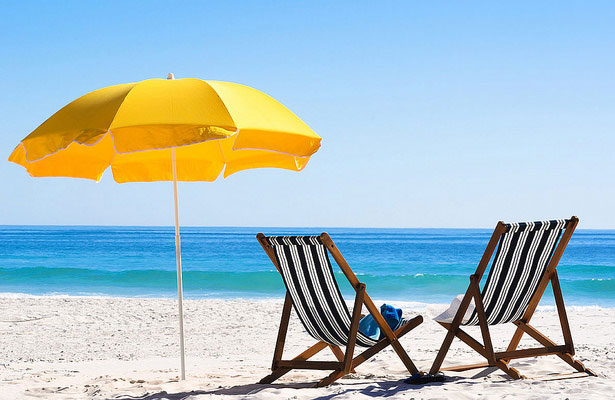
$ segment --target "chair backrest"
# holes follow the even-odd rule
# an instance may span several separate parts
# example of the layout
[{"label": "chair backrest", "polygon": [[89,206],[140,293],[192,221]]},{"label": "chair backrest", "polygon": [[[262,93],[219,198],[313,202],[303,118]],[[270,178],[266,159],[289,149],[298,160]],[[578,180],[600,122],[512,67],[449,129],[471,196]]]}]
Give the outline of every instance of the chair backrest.
[{"label": "chair backrest", "polygon": [[[315,338],[330,344],[345,346],[348,342],[351,320],[351,315],[338,287],[328,255],[328,251],[319,236],[271,236],[263,238],[272,248],[286,288],[292,300],[293,306],[308,333]],[[371,346],[377,342],[358,332],[357,337],[357,345],[366,346]]]},{"label": "chair backrest", "polygon": [[[486,283],[481,293],[488,324],[492,325],[517,321],[522,317],[542,278],[563,230],[568,226],[570,220],[557,220],[506,224],[506,231],[501,235]],[[478,325],[479,321],[476,309],[464,325]]]}]

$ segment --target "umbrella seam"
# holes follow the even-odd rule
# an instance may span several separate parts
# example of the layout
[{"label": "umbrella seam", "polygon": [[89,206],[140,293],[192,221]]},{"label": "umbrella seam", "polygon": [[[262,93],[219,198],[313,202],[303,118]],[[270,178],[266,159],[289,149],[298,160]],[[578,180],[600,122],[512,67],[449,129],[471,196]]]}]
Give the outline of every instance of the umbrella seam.
[{"label": "umbrella seam", "polygon": [[204,80],[198,79],[199,80],[206,84],[215,94],[218,99],[223,106],[238,132],[239,128],[238,126],[237,128],[237,124],[232,115],[226,104],[220,96],[214,87]]}]

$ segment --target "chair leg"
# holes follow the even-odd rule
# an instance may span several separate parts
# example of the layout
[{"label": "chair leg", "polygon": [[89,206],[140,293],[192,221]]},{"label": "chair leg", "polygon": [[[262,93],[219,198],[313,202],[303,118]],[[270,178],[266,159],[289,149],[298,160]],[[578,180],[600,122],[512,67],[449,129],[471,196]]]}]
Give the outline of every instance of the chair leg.
[{"label": "chair leg", "polygon": [[[379,352],[386,347],[391,344],[389,340],[384,338],[377,343],[371,347],[370,347],[354,358],[352,365],[354,369]],[[398,339],[402,337],[423,322],[422,316],[417,316],[402,326],[397,329],[394,333]]]},{"label": "chair leg", "polygon": [[429,372],[431,374],[435,374],[439,371],[441,366],[450,347],[455,336],[455,332],[450,325],[449,325],[447,334],[441,346]]},{"label": "chair leg", "polygon": [[352,363],[355,344],[358,331],[358,328],[363,300],[365,293],[365,284],[359,283],[356,288],[356,293],[348,339],[345,353],[342,360],[343,364],[343,371],[336,370],[328,376],[317,383],[315,387],[320,387],[327,386],[343,376],[351,372],[353,369]]},{"label": "chair leg", "polygon": [[[399,342],[395,332],[391,329],[378,310],[369,296],[365,293],[365,304],[371,314],[378,324],[386,339],[410,373],[415,374],[419,372],[418,370],[407,353]],[[422,317],[417,317],[413,322],[418,322],[417,325],[422,322]],[[420,321],[416,319],[420,318]]]},{"label": "chair leg", "polygon": [[[353,359],[352,364],[352,368],[354,369],[385,348],[392,343],[388,339],[384,338],[374,345],[363,352]],[[417,316],[393,332],[397,340],[415,328],[423,322],[422,316]],[[343,371],[336,370],[326,377],[317,383],[315,387],[323,387],[331,384],[345,375]],[[407,355],[405,351],[402,346],[402,351]],[[413,365],[412,361],[410,361]]]},{"label": "chair leg", "polygon": [[[388,339],[384,338],[377,343],[360,354],[352,360],[352,369],[354,369],[386,347],[391,344]],[[325,348],[329,346],[336,355],[336,349],[342,351],[336,346],[331,346],[323,342],[319,342],[314,345],[293,359],[295,361],[305,361]],[[422,323],[424,318],[417,316],[399,328],[394,332],[395,336],[399,339]],[[260,384],[268,384],[273,382],[290,371],[292,368],[275,368],[272,373],[259,381]],[[316,384],[315,387],[320,387],[327,386],[344,376],[346,374],[341,370],[335,370]],[[341,355],[343,361],[343,352]]]},{"label": "chair leg", "polygon": [[474,297],[475,305],[476,309],[479,319],[479,323],[483,339],[483,346],[485,350],[488,361],[492,366],[496,364],[496,362],[487,319],[478,282],[475,275],[471,275],[471,285]]},{"label": "chair leg", "polygon": [[[547,337],[541,333],[534,327],[524,322],[519,321],[515,323],[519,329],[523,331],[533,338],[545,347],[550,346],[554,346],[557,344],[551,340]],[[579,361],[574,359],[572,355],[568,353],[556,353],[557,356],[579,372],[585,372],[591,375],[596,376],[595,372],[585,367],[584,364]]]},{"label": "chair leg", "polygon": [[440,368],[440,371],[446,371],[461,372],[474,369],[481,368],[486,368],[492,366],[489,362],[484,362],[486,363],[467,364],[465,365],[455,366]]},{"label": "chair leg", "polygon": [[319,387],[324,387],[329,385],[336,381],[345,375],[347,374],[343,371],[336,370],[329,375],[318,382],[316,384],[314,387],[318,388]]},{"label": "chair leg", "polygon": [[276,363],[282,358],[284,346],[285,341],[289,323],[292,304],[292,301],[288,292],[286,292],[278,333],[276,341],[276,345],[274,351],[272,365],[272,370],[276,368]]},{"label": "chair leg", "polygon": [[[525,332],[518,326],[517,327],[509,344],[507,348],[507,351],[515,351],[520,342],[522,337]],[[505,363],[507,363],[511,360],[504,360]]]},{"label": "chair leg", "polygon": [[[456,336],[461,340],[480,354],[484,357],[488,359],[488,354],[484,347],[476,340],[464,331],[461,329],[459,329]],[[497,359],[495,361],[495,365],[507,374],[514,379],[521,379],[525,377],[519,373],[519,371],[514,368],[510,367],[505,363],[501,360]]]},{"label": "chair leg", "polygon": [[340,348],[339,346],[330,344],[329,347],[339,362],[343,362],[344,360],[344,353]]},{"label": "chair leg", "polygon": [[562,294],[557,273],[555,270],[551,278],[551,282],[558,314],[563,335],[565,343],[570,349],[570,355],[574,355],[574,346],[571,332]]},{"label": "chair leg", "polygon": [[419,373],[419,371],[405,350],[401,345],[397,339],[390,344],[399,357],[403,363],[410,374],[414,375]]},{"label": "chair leg", "polygon": [[[489,361],[488,352],[482,344],[472,337],[462,329],[458,329],[455,335],[458,338],[478,353]],[[518,372],[515,368],[510,367],[504,362],[502,360],[496,359],[494,364],[513,379],[521,379],[525,377]],[[466,370],[476,368],[484,367],[484,364],[479,364],[467,365],[452,367],[458,370]],[[444,326],[451,325],[444,323],[440,324]],[[448,370],[453,370],[449,368]]]},{"label": "chair leg", "polygon": [[[312,346],[299,355],[292,360],[294,361],[303,361],[307,360],[328,346],[328,344],[321,341]],[[285,374],[292,370],[290,368],[283,368],[275,367],[271,374],[265,377],[258,382],[261,384],[269,384],[273,382]]]},{"label": "chair leg", "polygon": [[[333,353],[339,362],[344,362],[344,353],[340,348],[339,346],[335,345],[329,345],[330,348]],[[353,367],[350,372],[350,373],[354,373],[356,372]]]},{"label": "chair leg", "polygon": [[[517,332],[526,333],[545,347],[554,347],[558,345],[530,325],[521,321],[518,321],[514,323],[517,325]],[[574,359],[571,354],[560,352],[558,353],[552,353],[567,363],[577,371],[586,373],[587,375],[598,376],[595,372],[586,367],[579,361]],[[486,353],[484,347],[477,341],[460,328],[456,336],[461,340],[480,354],[486,357]],[[527,379],[527,377],[520,374],[518,370],[509,366],[509,359],[496,359],[495,365],[507,374],[514,379]],[[440,370],[447,371],[463,371],[471,369],[488,367],[489,363],[481,363],[477,364],[465,365],[443,368]],[[565,375],[564,378],[557,379],[571,378]],[[514,349],[506,351],[514,351]]]},{"label": "chair leg", "polygon": [[351,323],[348,337],[348,341],[344,358],[344,373],[347,374],[352,370],[352,363],[356,341],[362,305],[365,293],[365,284],[361,283],[357,285],[354,305]]},{"label": "chair leg", "polygon": [[520,374],[518,370],[512,367],[508,366],[508,364],[500,360],[496,360],[496,366],[506,373],[508,375],[513,379],[517,380],[520,379],[526,379],[526,377],[525,376]]},{"label": "chair leg", "polygon": [[[579,361],[573,358],[574,352],[574,347],[572,337],[557,273],[555,269],[549,278],[552,286],[560,324],[564,338],[565,344],[570,349],[565,353],[554,353],[560,358],[572,367],[579,372],[584,372],[590,375],[597,376],[594,372],[587,368]],[[517,328],[506,351],[514,351],[518,345],[524,332],[546,347],[552,347],[557,345],[551,340],[529,324],[530,319],[533,315],[535,307],[527,310],[522,319],[514,322]],[[501,360],[508,365],[510,360]]]}]

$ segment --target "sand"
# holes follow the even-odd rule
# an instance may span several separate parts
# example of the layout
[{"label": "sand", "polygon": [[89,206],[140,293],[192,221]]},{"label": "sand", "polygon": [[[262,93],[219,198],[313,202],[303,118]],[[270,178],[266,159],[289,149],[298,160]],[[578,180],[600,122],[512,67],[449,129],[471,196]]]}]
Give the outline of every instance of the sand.
[{"label": "sand", "polygon": [[[321,371],[301,371],[289,373],[273,385],[257,385],[256,381],[268,374],[282,306],[282,300],[189,300],[185,302],[187,373],[186,381],[178,381],[178,335],[175,301],[167,299],[101,298],[83,297],[0,297],[0,399],[42,398],[49,399],[205,399],[215,398],[294,399],[332,399],[385,397],[390,398],[468,398],[612,398],[615,391],[615,309],[592,307],[567,307],[578,359],[600,376],[546,382],[534,380],[513,381],[500,371],[480,369],[461,373],[448,373],[448,382],[416,387],[402,382],[409,375],[390,347],[361,366],[351,375],[326,388],[311,388],[314,382],[327,374]],[[402,307],[406,316],[422,314],[426,321],[400,341],[420,369],[429,369],[446,331],[430,319],[446,309],[446,305],[391,302]],[[572,372],[571,368],[554,356],[515,361],[512,365],[529,377]],[[284,356],[293,357],[314,342],[293,315]],[[536,314],[532,323],[556,341],[562,341],[558,320],[553,307],[544,306]],[[456,340],[444,364],[448,365],[482,361],[476,354]],[[492,332],[495,347],[502,348],[513,333],[513,326],[496,326]],[[470,333],[480,337],[479,328],[468,328]],[[522,346],[534,345],[531,339],[523,339]],[[333,356],[324,351],[321,360]]]}]

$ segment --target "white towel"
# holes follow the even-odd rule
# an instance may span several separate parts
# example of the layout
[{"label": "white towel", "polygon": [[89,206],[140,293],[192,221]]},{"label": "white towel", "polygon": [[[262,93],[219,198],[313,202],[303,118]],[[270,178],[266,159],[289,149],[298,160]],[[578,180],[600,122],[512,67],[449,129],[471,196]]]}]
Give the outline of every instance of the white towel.
[{"label": "white towel", "polygon": [[[460,294],[453,299],[449,308],[442,313],[433,319],[436,321],[451,323],[457,312],[460,306],[464,296],[464,294]],[[462,320],[462,324],[468,321],[475,309],[474,299],[472,298],[464,316]]]}]

